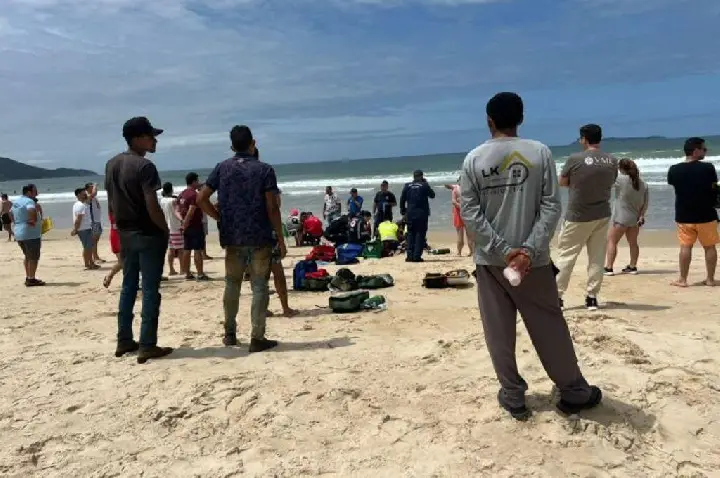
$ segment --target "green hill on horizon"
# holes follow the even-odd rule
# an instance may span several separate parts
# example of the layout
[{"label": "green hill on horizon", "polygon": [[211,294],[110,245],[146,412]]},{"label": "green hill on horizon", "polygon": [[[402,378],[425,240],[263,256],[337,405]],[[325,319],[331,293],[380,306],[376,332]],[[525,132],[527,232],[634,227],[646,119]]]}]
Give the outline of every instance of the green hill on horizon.
[{"label": "green hill on horizon", "polygon": [[71,177],[94,176],[98,174],[89,170],[80,169],[64,168],[50,169],[33,166],[19,162],[9,158],[0,157],[0,181],[34,180],[38,179],[57,178]]}]

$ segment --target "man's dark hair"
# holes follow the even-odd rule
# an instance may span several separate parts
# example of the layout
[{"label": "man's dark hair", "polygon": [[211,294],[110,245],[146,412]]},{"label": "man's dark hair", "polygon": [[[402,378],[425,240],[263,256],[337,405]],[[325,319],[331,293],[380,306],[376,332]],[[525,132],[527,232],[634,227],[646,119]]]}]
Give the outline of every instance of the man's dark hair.
[{"label": "man's dark hair", "polygon": [[506,130],[516,128],[523,122],[524,116],[524,109],[523,102],[520,96],[515,93],[509,92],[502,92],[497,94],[489,100],[486,106],[486,114],[493,122],[496,129],[501,130]]},{"label": "man's dark hair", "polygon": [[230,133],[230,137],[232,146],[235,151],[241,153],[248,151],[253,141],[253,136],[251,131],[249,127],[244,125],[237,125],[232,128]]},{"label": "man's dark hair", "polygon": [[381,184],[381,185],[385,186],[389,185],[388,181],[387,180],[383,180]]},{"label": "man's dark hair", "polygon": [[4,193],[3,192],[0,196],[0,199],[4,200],[8,200],[8,195]]},{"label": "man's dark hair", "polygon": [[580,127],[580,137],[585,139],[590,145],[596,145],[601,143],[602,137],[602,129],[599,125],[593,124],[588,124]]},{"label": "man's dark hair", "polygon": [[163,183],[162,194],[165,197],[171,197],[173,193],[173,187],[172,183],[168,182]]},{"label": "man's dark hair", "polygon": [[186,175],[186,185],[190,185],[199,180],[199,178],[198,174],[194,172],[191,172]]},{"label": "man's dark hair", "polygon": [[695,150],[700,149],[704,146],[705,142],[704,138],[695,137],[691,137],[685,141],[684,146],[684,152],[686,156],[691,156]]},{"label": "man's dark hair", "polygon": [[352,195],[352,193],[356,193],[359,191],[355,188],[352,188],[350,192]]},{"label": "man's dark hair", "polygon": [[93,183],[87,183],[86,182],[85,187],[86,190],[92,187],[93,185]]},{"label": "man's dark hair", "polygon": [[361,216],[365,218],[369,218],[373,216],[372,215],[369,211],[365,210],[364,209],[361,213]]},{"label": "man's dark hair", "polygon": [[26,195],[32,191],[32,189],[31,185],[26,185],[22,187],[22,195]]},{"label": "man's dark hair", "polygon": [[[86,192],[85,188],[77,188],[74,193],[76,197],[80,195],[81,193]],[[29,187],[27,186],[23,188],[24,191],[26,187]]]}]

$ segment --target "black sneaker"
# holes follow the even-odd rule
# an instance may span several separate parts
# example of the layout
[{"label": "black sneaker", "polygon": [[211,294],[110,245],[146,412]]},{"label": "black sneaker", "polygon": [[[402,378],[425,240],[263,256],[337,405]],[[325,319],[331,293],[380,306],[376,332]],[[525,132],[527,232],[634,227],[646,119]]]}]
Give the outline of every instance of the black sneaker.
[{"label": "black sneaker", "polygon": [[567,402],[561,399],[556,405],[557,409],[566,415],[573,415],[585,410],[591,409],[599,405],[602,400],[602,391],[596,386],[591,386],[591,395],[587,402],[580,404],[575,404]]},{"label": "black sneaker", "polygon": [[499,390],[497,398],[499,403],[501,407],[509,413],[515,420],[522,421],[527,421],[531,417],[532,413],[525,405],[518,407],[512,407],[507,404],[503,399],[502,390]]},{"label": "black sneaker", "polygon": [[228,334],[224,336],[223,340],[223,344],[226,346],[236,346],[238,345],[238,341],[236,335],[232,334]]},{"label": "black sneaker", "polygon": [[628,265],[628,266],[623,269],[622,272],[625,274],[629,274],[636,275],[638,274],[638,270],[637,267],[633,267]]},{"label": "black sneaker", "polygon": [[586,302],[586,308],[591,311],[599,310],[598,309],[599,307],[598,302],[596,297],[587,296],[586,299],[585,304]]},{"label": "black sneaker", "polygon": [[276,347],[279,345],[279,342],[275,340],[263,339],[251,339],[249,349],[249,353],[253,353],[266,351]]},{"label": "black sneaker", "polygon": [[124,354],[138,351],[140,345],[136,341],[132,340],[125,342],[118,342],[115,353],[115,357],[122,357]]},{"label": "black sneaker", "polygon": [[614,276],[615,274],[612,268],[609,268],[605,267],[604,270],[604,275],[607,276]]},{"label": "black sneaker", "polygon": [[173,348],[169,347],[162,347],[154,346],[152,347],[144,348],[140,349],[138,355],[137,360],[138,364],[144,364],[150,359],[165,357],[173,352]]}]

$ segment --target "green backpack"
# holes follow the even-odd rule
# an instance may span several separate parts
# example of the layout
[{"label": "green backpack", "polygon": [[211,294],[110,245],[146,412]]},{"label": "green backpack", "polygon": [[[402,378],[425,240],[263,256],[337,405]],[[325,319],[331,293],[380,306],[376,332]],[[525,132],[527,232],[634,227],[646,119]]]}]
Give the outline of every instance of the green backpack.
[{"label": "green backpack", "polygon": [[340,313],[356,312],[362,309],[363,304],[370,296],[368,291],[353,291],[349,292],[343,292],[332,295],[329,299],[329,305],[333,312]]},{"label": "green backpack", "polygon": [[382,258],[383,249],[383,245],[382,241],[378,240],[372,242],[368,242],[364,244],[362,252],[362,257],[366,259],[372,258],[373,259],[378,259]]},{"label": "green backpack", "polygon": [[378,289],[390,287],[394,286],[394,280],[392,276],[388,274],[379,274],[381,275],[363,276],[358,276],[356,278],[359,288],[364,289]]},{"label": "green backpack", "polygon": [[323,291],[327,291],[332,278],[329,275],[328,277],[318,278],[309,278],[303,279],[302,284],[302,289],[300,290],[318,292]]}]

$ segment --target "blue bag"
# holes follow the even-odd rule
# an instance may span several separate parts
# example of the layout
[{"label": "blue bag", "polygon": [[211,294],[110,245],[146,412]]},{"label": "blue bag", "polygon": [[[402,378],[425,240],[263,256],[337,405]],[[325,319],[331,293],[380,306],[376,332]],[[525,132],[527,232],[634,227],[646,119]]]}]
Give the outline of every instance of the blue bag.
[{"label": "blue bag", "polygon": [[336,254],[337,258],[336,263],[338,265],[345,265],[354,264],[358,262],[358,257],[362,254],[363,248],[363,244],[357,244],[348,243],[337,246],[336,250]]},{"label": "blue bag", "polygon": [[294,266],[293,277],[293,290],[303,290],[303,284],[305,280],[306,274],[310,273],[317,272],[318,268],[316,261],[300,261]]}]

